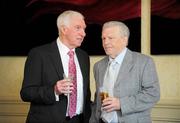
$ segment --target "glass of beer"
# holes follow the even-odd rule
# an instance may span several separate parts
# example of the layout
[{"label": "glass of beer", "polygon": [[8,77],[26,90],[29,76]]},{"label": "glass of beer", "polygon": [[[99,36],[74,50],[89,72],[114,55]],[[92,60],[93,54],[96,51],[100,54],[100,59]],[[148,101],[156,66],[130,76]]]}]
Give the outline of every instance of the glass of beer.
[{"label": "glass of beer", "polygon": [[109,97],[109,95],[107,91],[104,87],[100,87],[100,93],[101,103],[105,98]]}]

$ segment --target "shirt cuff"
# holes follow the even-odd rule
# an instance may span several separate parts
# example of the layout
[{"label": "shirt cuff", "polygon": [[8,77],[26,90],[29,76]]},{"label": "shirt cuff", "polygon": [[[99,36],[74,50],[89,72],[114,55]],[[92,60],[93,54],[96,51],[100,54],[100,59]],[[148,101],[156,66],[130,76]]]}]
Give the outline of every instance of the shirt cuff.
[{"label": "shirt cuff", "polygon": [[59,95],[57,94],[55,93],[57,92],[54,92],[56,101],[59,101]]}]

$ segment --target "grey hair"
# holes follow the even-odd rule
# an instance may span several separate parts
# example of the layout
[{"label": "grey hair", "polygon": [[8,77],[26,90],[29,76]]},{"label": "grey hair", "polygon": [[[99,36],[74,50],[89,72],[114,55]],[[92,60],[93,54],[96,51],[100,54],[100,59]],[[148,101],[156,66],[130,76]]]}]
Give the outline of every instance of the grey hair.
[{"label": "grey hair", "polygon": [[120,34],[121,36],[129,38],[130,34],[129,28],[122,22],[118,21],[111,21],[104,23],[102,29],[108,28],[109,27],[118,26],[120,31]]},{"label": "grey hair", "polygon": [[82,17],[83,20],[84,18],[84,16],[80,13],[76,11],[70,10],[66,10],[68,11],[65,11],[58,16],[57,19],[57,25],[58,29],[61,29],[62,26],[69,26],[70,22],[72,19],[72,17],[78,17],[76,16],[81,17]]}]

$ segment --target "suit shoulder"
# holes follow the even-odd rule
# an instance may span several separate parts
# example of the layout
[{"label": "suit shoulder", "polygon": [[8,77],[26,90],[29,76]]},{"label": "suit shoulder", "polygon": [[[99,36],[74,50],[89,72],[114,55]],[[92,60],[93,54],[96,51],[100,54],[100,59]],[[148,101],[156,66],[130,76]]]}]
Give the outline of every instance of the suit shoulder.
[{"label": "suit shoulder", "polygon": [[153,58],[147,55],[137,52],[132,52],[132,56],[135,61],[138,61],[146,63],[149,62],[154,62]]},{"label": "suit shoulder", "polygon": [[95,66],[98,65],[106,63],[108,59],[108,56],[106,56],[104,57],[95,63]]},{"label": "suit shoulder", "polygon": [[29,54],[36,53],[41,53],[39,54],[43,53],[48,52],[48,48],[49,50],[51,46],[51,43],[47,43],[49,44],[40,45],[42,46],[37,46],[33,48],[29,51]]},{"label": "suit shoulder", "polygon": [[84,57],[88,57],[89,60],[89,56],[87,52],[79,48],[76,48],[76,52],[80,55],[82,55]]},{"label": "suit shoulder", "polygon": [[84,54],[88,55],[88,53],[82,49],[80,48],[76,48],[77,52],[80,52]]},{"label": "suit shoulder", "polygon": [[138,52],[133,51],[133,53],[132,51],[133,57],[144,59],[151,59],[153,58],[149,56]]}]

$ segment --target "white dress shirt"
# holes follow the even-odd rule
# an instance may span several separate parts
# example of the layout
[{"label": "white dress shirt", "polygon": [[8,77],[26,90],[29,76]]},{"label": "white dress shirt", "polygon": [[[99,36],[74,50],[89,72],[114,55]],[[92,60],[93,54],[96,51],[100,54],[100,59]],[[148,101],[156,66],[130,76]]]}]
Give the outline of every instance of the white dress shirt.
[{"label": "white dress shirt", "polygon": [[[81,114],[83,109],[83,79],[80,67],[76,54],[75,49],[73,49],[73,50],[75,54],[74,58],[76,66],[77,78],[77,101],[76,110],[76,114]],[[69,55],[66,53],[68,53],[70,49],[61,42],[59,38],[57,40],[57,44],[60,54],[61,59],[64,72],[65,75],[68,76],[68,69]],[[66,114],[67,117],[68,115],[69,99],[69,95],[68,98],[68,104]],[[56,98],[56,101],[59,101],[59,96],[55,94]]]}]

